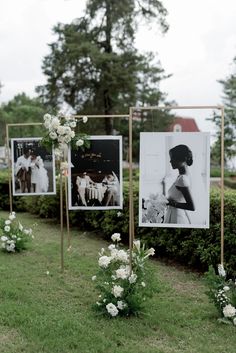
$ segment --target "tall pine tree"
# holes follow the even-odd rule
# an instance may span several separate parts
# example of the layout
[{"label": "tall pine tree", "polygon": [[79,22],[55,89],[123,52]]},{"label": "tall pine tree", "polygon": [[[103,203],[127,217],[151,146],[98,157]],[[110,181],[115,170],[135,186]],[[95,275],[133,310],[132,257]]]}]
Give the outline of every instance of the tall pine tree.
[{"label": "tall pine tree", "polygon": [[[224,146],[225,146],[224,150],[225,162],[232,159],[236,156],[236,56],[233,60],[234,66],[234,72],[228,77],[224,80],[219,81],[223,86],[223,103],[225,107],[224,128]],[[214,114],[212,119],[215,123],[218,129],[217,135],[217,139],[215,143],[212,148],[212,158],[216,163],[220,164],[220,153],[221,147],[220,149],[221,144],[220,140],[221,130],[221,116]]]}]

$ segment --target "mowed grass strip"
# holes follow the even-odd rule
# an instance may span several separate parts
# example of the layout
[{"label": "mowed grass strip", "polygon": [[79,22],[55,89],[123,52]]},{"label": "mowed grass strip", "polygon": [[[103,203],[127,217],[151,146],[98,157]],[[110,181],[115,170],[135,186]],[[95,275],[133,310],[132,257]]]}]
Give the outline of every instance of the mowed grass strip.
[{"label": "mowed grass strip", "polygon": [[[67,242],[65,230],[65,271],[61,274],[60,265],[60,225],[50,220],[43,220],[28,214],[17,214],[17,218],[21,221],[24,226],[31,226],[35,221],[38,225],[35,231],[35,237],[29,250],[19,254],[7,254],[0,251],[0,353],[43,353],[177,353],[235,353],[236,341],[236,328],[218,323],[216,309],[208,301],[202,279],[197,275],[162,263],[156,260],[150,262],[153,270],[153,280],[157,285],[158,290],[154,294],[153,298],[147,301],[145,312],[138,318],[119,318],[111,319],[98,316],[93,310],[92,306],[97,300],[98,295],[90,278],[97,272],[97,259],[100,248],[109,245],[100,237],[92,233],[71,230],[71,250],[67,252]],[[5,218],[9,215],[1,211],[0,216]]]}]

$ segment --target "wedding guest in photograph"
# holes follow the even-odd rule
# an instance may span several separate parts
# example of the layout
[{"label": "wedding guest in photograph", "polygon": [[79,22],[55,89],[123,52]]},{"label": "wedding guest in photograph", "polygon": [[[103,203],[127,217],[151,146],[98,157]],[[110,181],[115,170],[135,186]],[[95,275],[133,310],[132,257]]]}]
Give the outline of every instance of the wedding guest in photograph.
[{"label": "wedding guest in photograph", "polygon": [[30,152],[29,148],[24,148],[23,150],[23,154],[17,158],[16,164],[15,167],[15,174],[20,184],[20,189],[21,193],[25,193],[26,192],[30,193],[31,189],[31,181],[30,156]]},{"label": "wedding guest in photograph", "polygon": [[48,173],[44,166],[44,163],[41,157],[42,156],[37,156],[37,155],[33,150],[31,153],[30,159],[31,177],[31,181],[32,191],[35,193],[46,193],[48,190],[49,186],[49,182]]},{"label": "wedding guest in photograph", "polygon": [[112,173],[105,176],[102,182],[103,185],[106,186],[107,189],[104,197],[105,201],[105,206],[113,206],[118,204],[119,202],[118,198],[119,194],[119,182],[118,178],[114,172],[112,170]]},{"label": "wedding guest in photograph", "polygon": [[195,211],[195,208],[191,192],[191,182],[189,173],[188,169],[193,163],[192,152],[188,146],[180,144],[169,150],[170,162],[173,169],[178,169],[179,173],[178,177],[168,191],[168,196],[167,194],[168,201],[167,208],[164,219],[164,223],[187,224],[191,224],[190,219],[187,211]]},{"label": "wedding guest in photograph", "polygon": [[78,197],[81,201],[83,206],[87,206],[86,195],[86,188],[90,187],[89,186],[94,184],[93,180],[90,177],[85,171],[80,178],[80,176],[77,176],[76,181],[77,188],[78,192]]}]

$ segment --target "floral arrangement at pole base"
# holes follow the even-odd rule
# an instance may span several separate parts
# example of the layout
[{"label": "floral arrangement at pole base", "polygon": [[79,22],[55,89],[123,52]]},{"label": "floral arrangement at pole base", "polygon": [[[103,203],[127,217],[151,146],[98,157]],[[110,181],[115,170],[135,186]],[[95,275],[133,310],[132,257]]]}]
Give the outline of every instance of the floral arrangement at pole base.
[{"label": "floral arrangement at pole base", "polygon": [[103,247],[100,252],[98,261],[99,269],[97,275],[92,277],[92,279],[96,284],[96,286],[99,291],[99,297],[95,306],[96,310],[109,317],[139,315],[142,310],[146,299],[151,293],[151,284],[149,279],[150,273],[150,269],[147,268],[147,263],[149,256],[153,256],[155,252],[154,248],[148,249],[137,240],[133,242],[132,258],[129,250],[122,249],[120,245],[119,246],[121,238],[119,233],[114,233],[111,237],[113,243],[105,250]]},{"label": "floral arrangement at pole base", "polygon": [[44,126],[46,129],[46,133],[44,137],[42,142],[45,147],[55,147],[54,151],[56,158],[61,159],[63,158],[66,149],[69,143],[78,147],[89,147],[89,142],[86,134],[76,134],[77,123],[81,120],[84,124],[89,119],[85,116],[77,120],[74,116],[62,114],[64,113],[59,113],[58,116],[51,115],[47,113],[43,116],[44,122]]},{"label": "floral arrangement at pole base", "polygon": [[212,266],[206,274],[206,280],[209,290],[207,293],[210,299],[215,305],[220,315],[219,321],[228,324],[234,324],[236,327],[236,283],[231,279],[226,279],[226,271],[221,263],[218,267],[218,274],[216,274]]},{"label": "floral arrangement at pole base", "polygon": [[16,221],[16,216],[15,212],[11,212],[7,220],[0,219],[0,233],[1,249],[5,252],[10,253],[19,252],[23,250],[27,249],[27,246],[30,240],[34,238],[31,228],[24,228],[22,224],[21,223]]}]

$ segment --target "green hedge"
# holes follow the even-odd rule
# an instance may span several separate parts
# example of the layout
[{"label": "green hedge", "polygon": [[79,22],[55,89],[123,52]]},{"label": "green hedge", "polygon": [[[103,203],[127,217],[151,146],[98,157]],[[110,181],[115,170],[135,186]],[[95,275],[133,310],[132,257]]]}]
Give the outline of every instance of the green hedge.
[{"label": "green hedge", "polygon": [[[207,269],[209,265],[217,265],[220,260],[220,191],[216,188],[211,190],[210,201],[210,228],[206,230],[202,229],[183,229],[138,227],[138,183],[134,182],[134,189],[135,227],[135,237],[145,240],[148,246],[154,246],[158,255],[166,257],[197,269],[203,271]],[[124,182],[124,208],[121,213],[117,210],[97,211],[70,211],[69,214],[71,226],[75,226],[82,230],[94,230],[108,240],[113,232],[120,232],[123,236],[123,241],[128,243],[129,225],[128,199],[129,189],[128,182]],[[236,238],[235,234],[236,224],[236,191],[232,190],[225,190],[225,251],[224,255],[226,268],[232,275],[236,275]],[[59,220],[60,215],[59,200],[59,189],[56,196],[14,197],[14,211],[27,211],[38,215],[45,218],[55,218]],[[0,188],[1,196],[0,203],[0,207],[4,209],[9,209],[8,190],[8,184],[1,183]]]}]

